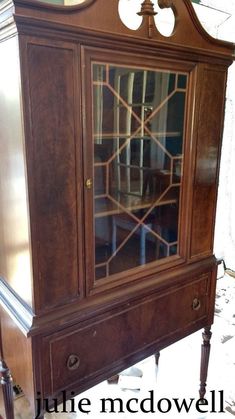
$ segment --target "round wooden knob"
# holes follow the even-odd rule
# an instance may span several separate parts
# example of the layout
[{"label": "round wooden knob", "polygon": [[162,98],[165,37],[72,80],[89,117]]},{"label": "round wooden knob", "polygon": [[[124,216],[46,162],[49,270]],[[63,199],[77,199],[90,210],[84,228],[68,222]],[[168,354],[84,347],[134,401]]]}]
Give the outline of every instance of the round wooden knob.
[{"label": "round wooden knob", "polygon": [[78,369],[80,364],[80,360],[78,356],[74,354],[72,354],[68,357],[67,362],[67,368],[71,371]]},{"label": "round wooden knob", "polygon": [[199,299],[198,298],[194,298],[192,306],[193,310],[197,311],[198,310],[200,309],[201,305],[201,303]]}]

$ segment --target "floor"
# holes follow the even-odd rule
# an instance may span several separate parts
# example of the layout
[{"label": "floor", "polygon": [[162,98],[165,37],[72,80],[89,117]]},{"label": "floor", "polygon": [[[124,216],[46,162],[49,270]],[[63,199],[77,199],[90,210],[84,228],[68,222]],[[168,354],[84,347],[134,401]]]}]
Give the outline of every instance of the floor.
[{"label": "floor", "polygon": [[[77,397],[75,401],[75,409],[77,413],[53,413],[45,415],[45,419],[61,419],[90,418],[94,419],[110,417],[124,419],[136,418],[142,419],[147,413],[153,417],[165,417],[174,419],[177,417],[195,419],[209,419],[221,417],[221,408],[220,399],[223,395],[225,412],[223,415],[232,418],[235,412],[235,285],[235,279],[227,275],[218,280],[215,323],[213,327],[212,347],[207,392],[208,406],[198,406],[201,411],[209,410],[209,413],[200,413],[194,407],[194,400],[188,413],[182,410],[179,414],[175,404],[181,405],[184,400],[190,406],[191,398],[198,399],[198,393],[201,332],[196,333],[167,348],[161,352],[159,367],[156,367],[154,357],[150,358],[121,374],[118,384],[110,384],[104,382]],[[26,399],[22,397],[15,401],[16,419],[32,419]],[[114,402],[114,412],[111,411],[110,401],[106,401],[102,407],[102,398],[121,399]],[[2,401],[0,398],[0,414],[5,419]],[[78,404],[81,399],[88,399],[83,401],[78,410]],[[171,407],[170,413],[161,413],[166,411]],[[68,402],[67,411],[71,406]],[[211,404],[214,396],[215,403]],[[129,407],[132,413],[127,412]],[[60,412],[63,407],[59,407]]]}]

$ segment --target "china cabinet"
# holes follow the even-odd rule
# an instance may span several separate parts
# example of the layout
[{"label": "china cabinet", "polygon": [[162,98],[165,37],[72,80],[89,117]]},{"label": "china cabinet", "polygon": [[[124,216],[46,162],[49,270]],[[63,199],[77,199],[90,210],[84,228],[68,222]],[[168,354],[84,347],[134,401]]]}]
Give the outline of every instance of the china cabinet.
[{"label": "china cabinet", "polygon": [[143,1],[139,15],[143,19],[140,28],[134,31],[126,27],[118,15],[118,0],[85,0],[74,6],[62,6],[31,0],[5,0],[0,3],[0,115],[1,121],[0,144],[0,228],[1,362],[2,385],[7,419],[13,419],[11,376],[23,389],[35,412],[35,397],[61,399],[61,391],[66,390],[77,394],[201,328],[205,328],[203,335],[200,397],[204,398],[210,347],[210,327],[213,322],[217,263],[213,253],[213,239],[227,71],[233,59],[234,45],[213,39],[202,29],[189,0],[157,0],[160,8],[171,8],[175,16],[175,27],[170,37],[164,37],[156,26],[154,4],[149,0]]}]

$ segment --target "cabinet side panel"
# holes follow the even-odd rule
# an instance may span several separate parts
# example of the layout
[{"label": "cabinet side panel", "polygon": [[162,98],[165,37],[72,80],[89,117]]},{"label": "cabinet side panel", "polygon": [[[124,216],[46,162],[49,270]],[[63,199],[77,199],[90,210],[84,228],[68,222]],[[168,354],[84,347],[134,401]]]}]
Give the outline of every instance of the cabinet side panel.
[{"label": "cabinet side panel", "polygon": [[36,244],[38,259],[38,292],[35,298],[39,299],[38,305],[40,309],[56,306],[68,302],[79,295],[78,277],[77,216],[76,154],[74,102],[75,50],[71,47],[32,43],[27,43],[27,62],[29,78],[29,93],[31,112],[31,130],[27,141],[28,157],[32,176],[30,180],[34,198],[32,220],[35,224],[33,240]]},{"label": "cabinet side panel", "polygon": [[22,119],[21,90],[19,67],[18,42],[17,38],[12,38],[0,44],[0,153],[0,277],[4,279],[20,296],[25,301],[32,306],[32,298],[31,281],[32,277],[31,260],[30,240],[29,235],[29,220],[27,200],[26,174],[24,154],[24,136]]},{"label": "cabinet side panel", "polygon": [[205,68],[200,89],[201,94],[198,123],[197,138],[196,164],[193,199],[192,225],[191,246],[191,257],[204,256],[211,254],[213,250],[214,222],[216,204],[219,164],[223,123],[225,89],[226,81],[226,71],[209,68]]},{"label": "cabinet side panel", "polygon": [[34,389],[33,370],[31,338],[27,338],[20,330],[12,319],[2,307],[0,313],[1,326],[0,330],[1,334],[3,358],[11,372],[13,378],[13,382],[21,387],[31,405],[32,411],[34,411]]}]

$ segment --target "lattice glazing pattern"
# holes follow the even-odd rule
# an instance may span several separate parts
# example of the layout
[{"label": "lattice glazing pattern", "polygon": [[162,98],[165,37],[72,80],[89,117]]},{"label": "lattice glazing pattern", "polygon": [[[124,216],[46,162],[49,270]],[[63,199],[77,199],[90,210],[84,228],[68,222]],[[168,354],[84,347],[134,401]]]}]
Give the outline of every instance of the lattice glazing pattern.
[{"label": "lattice glazing pattern", "polygon": [[178,251],[178,234],[179,212],[183,163],[183,145],[185,104],[188,74],[117,66],[109,64],[93,63],[93,108],[94,176],[95,250],[96,280],[130,269],[176,255]]}]

